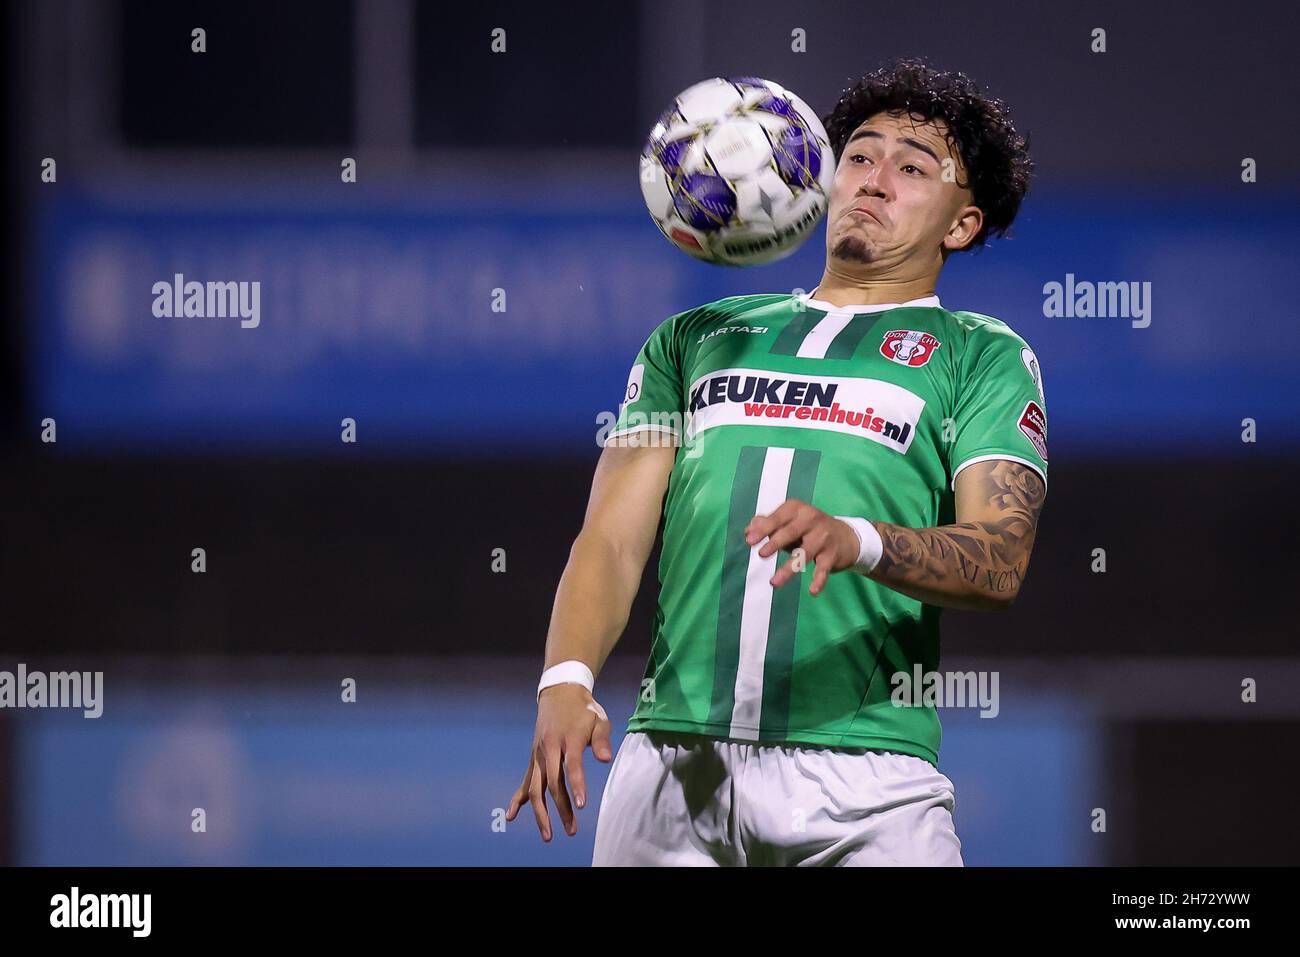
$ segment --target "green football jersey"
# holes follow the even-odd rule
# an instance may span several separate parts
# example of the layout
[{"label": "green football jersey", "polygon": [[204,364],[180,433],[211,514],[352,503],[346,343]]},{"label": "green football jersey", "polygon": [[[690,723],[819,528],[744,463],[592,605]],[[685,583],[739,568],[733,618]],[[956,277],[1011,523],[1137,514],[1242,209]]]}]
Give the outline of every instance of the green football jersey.
[{"label": "green football jersey", "polygon": [[940,610],[853,572],[834,574],[816,599],[807,594],[812,566],[777,589],[768,582],[789,552],[763,559],[744,542],[743,530],[755,514],[769,514],[788,498],[803,500],[831,515],[859,516],[915,528],[953,523],[955,474],[966,465],[989,459],[1013,459],[1047,477],[1046,414],[1039,364],[1027,343],[998,318],[945,310],[935,296],[898,305],[837,307],[816,299],[788,294],[733,296],[670,317],[653,332],[635,360],[619,415],[605,440],[644,430],[673,434],[680,443],[666,493],[659,598],[646,677],[628,731],[667,730],[754,742],[891,750],[936,762],[942,730],[934,706],[895,706],[893,674],[938,671]]}]

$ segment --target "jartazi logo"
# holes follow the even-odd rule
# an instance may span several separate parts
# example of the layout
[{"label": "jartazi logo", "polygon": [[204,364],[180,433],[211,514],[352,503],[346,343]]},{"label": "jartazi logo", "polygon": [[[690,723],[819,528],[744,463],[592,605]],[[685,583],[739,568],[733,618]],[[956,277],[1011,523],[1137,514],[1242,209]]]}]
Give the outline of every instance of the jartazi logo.
[{"label": "jartazi logo", "polygon": [[698,378],[689,388],[688,439],[709,429],[726,425],[748,425],[820,429],[862,437],[903,453],[909,448],[926,401],[908,390],[884,381],[867,378],[789,375],[750,369],[726,369]]},{"label": "jartazi logo", "polygon": [[239,317],[241,328],[256,328],[260,323],[260,281],[214,282],[185,281],[183,274],[176,273],[171,284],[161,281],[151,287],[154,295],[153,316],[161,318],[214,318]]},{"label": "jartazi logo", "polygon": [[701,344],[707,340],[719,335],[723,335],[729,333],[742,333],[763,334],[768,331],[768,327],[763,326],[735,325],[733,326],[722,326],[715,329],[710,332],[702,334],[697,341],[697,344]]},{"label": "jartazi logo", "polygon": [[151,894],[82,894],[77,886],[73,886],[68,894],[56,894],[51,899],[50,925],[54,928],[131,928],[134,937],[148,937],[151,931]]}]

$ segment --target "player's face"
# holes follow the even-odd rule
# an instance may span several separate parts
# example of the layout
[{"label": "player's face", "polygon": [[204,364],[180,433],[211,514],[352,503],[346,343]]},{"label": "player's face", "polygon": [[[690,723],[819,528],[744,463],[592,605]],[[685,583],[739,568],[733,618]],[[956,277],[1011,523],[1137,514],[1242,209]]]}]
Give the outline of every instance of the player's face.
[{"label": "player's face", "polygon": [[827,254],[842,266],[894,266],[915,261],[922,269],[941,262],[940,249],[955,250],[967,245],[979,229],[983,215],[972,204],[972,193],[962,185],[968,178],[959,156],[945,139],[943,121],[921,121],[908,115],[879,113],[861,124],[845,144],[836,173],[828,211]]}]

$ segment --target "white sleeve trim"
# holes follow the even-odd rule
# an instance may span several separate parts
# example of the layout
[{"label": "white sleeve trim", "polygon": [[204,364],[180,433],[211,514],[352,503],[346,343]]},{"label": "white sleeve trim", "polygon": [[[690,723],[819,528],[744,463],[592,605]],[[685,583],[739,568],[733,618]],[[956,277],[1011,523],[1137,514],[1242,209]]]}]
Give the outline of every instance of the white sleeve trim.
[{"label": "white sleeve trim", "polygon": [[679,431],[673,427],[647,423],[634,426],[606,434],[605,441],[607,442],[611,440],[646,431],[664,433],[679,437]]},{"label": "white sleeve trim", "polygon": [[958,474],[965,468],[979,462],[994,460],[1010,460],[1030,467],[1038,474],[1046,487],[1047,479],[1041,467],[1034,462],[1025,458],[1005,453],[991,453],[972,457],[962,462],[954,472],[951,485],[951,489],[955,492],[955,481]]}]

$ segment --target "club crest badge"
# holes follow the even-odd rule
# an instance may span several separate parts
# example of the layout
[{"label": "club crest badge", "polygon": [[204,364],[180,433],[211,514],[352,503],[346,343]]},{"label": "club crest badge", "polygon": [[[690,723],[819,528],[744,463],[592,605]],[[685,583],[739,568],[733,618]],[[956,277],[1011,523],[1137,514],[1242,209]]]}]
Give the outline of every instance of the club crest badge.
[{"label": "club crest badge", "polygon": [[911,330],[891,330],[886,332],[880,347],[880,354],[886,358],[903,365],[915,368],[923,366],[927,363],[942,343],[930,333]]}]

